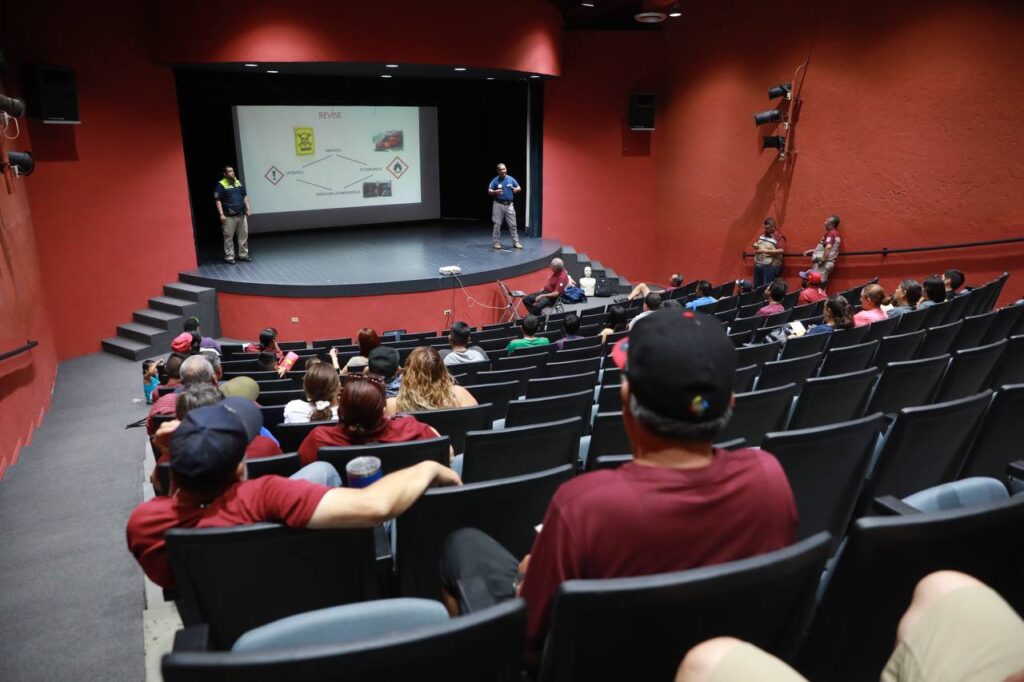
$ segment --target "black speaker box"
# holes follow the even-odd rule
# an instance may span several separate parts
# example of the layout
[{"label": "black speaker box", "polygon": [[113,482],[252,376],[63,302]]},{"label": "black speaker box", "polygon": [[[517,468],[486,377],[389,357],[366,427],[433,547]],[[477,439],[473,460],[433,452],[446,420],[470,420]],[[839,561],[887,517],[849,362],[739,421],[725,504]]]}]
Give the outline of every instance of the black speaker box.
[{"label": "black speaker box", "polygon": [[45,123],[60,124],[80,124],[75,73],[71,69],[46,65],[30,64],[25,66],[25,81],[26,100],[29,116],[40,119]]},{"label": "black speaker box", "polygon": [[632,130],[655,130],[655,106],[656,98],[654,93],[632,93],[630,97],[629,120],[629,125]]}]

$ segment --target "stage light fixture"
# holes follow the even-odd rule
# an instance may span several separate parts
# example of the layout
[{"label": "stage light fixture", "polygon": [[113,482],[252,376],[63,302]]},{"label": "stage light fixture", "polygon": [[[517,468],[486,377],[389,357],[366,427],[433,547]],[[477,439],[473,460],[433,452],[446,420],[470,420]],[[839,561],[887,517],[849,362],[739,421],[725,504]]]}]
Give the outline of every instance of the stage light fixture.
[{"label": "stage light fixture", "polygon": [[25,113],[25,104],[23,100],[4,95],[0,95],[0,111],[9,115],[14,118],[17,118],[21,116]]},{"label": "stage light fixture", "polygon": [[680,4],[677,2],[671,6],[667,15],[671,18],[677,18],[683,15],[682,14]]},{"label": "stage light fixture", "polygon": [[15,175],[25,176],[30,175],[34,171],[35,165],[34,159],[31,152],[20,152],[12,151],[7,154],[8,160],[5,166],[10,166]]},{"label": "stage light fixture", "polygon": [[763,139],[763,143],[762,150],[770,148],[781,150],[785,148],[785,136],[765,136]]},{"label": "stage light fixture", "polygon": [[777,109],[773,109],[757,113],[754,115],[755,121],[755,125],[758,126],[765,124],[778,122],[783,120],[783,115],[781,111]]},{"label": "stage light fixture", "polygon": [[789,99],[792,88],[792,83],[782,83],[780,84],[769,88],[768,92],[769,100],[776,99],[782,97]]}]

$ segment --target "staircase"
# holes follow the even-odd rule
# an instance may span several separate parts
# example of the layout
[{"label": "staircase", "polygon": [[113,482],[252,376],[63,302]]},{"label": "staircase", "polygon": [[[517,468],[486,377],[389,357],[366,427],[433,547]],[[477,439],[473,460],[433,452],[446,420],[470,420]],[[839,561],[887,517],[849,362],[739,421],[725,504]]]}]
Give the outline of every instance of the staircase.
[{"label": "staircase", "polygon": [[591,261],[588,255],[581,253],[577,253],[573,247],[566,245],[562,247],[562,258],[566,268],[572,278],[578,282],[583,275],[584,268],[589,265],[592,269],[592,275],[595,279],[603,277],[609,280],[614,295],[628,294],[634,286],[626,279],[616,274],[614,270],[605,267],[598,261]]},{"label": "staircase", "polygon": [[149,298],[149,307],[134,311],[132,321],[117,326],[117,336],[107,338],[100,342],[104,351],[136,361],[169,352],[171,340],[182,332],[184,319],[193,315],[200,319],[202,335],[215,338],[220,337],[220,326],[216,289],[179,282],[164,284],[163,295]]}]

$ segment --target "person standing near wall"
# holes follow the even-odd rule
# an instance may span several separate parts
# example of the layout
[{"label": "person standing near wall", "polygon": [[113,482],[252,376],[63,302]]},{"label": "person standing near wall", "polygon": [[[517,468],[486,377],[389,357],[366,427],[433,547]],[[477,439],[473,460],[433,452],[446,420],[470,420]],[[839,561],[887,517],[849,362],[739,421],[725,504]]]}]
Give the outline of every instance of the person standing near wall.
[{"label": "person standing near wall", "polygon": [[840,248],[841,239],[838,229],[841,220],[838,215],[834,214],[825,219],[824,226],[824,234],[815,248],[804,252],[804,256],[810,256],[812,260],[811,269],[798,273],[802,279],[806,279],[807,272],[814,270],[820,273],[823,284],[827,282],[833,270]]},{"label": "person standing near wall", "polygon": [[777,230],[777,224],[774,218],[768,216],[763,223],[763,232],[753,244],[755,250],[754,283],[755,288],[769,284],[782,274],[783,255],[786,247],[786,238]]},{"label": "person standing near wall", "polygon": [[500,234],[503,223],[507,221],[515,249],[523,249],[518,237],[516,215],[513,200],[515,195],[521,191],[521,187],[514,177],[508,175],[506,165],[500,162],[497,166],[497,176],[490,182],[488,192],[493,197],[492,216],[493,229],[492,240],[494,249],[501,249]]},{"label": "person standing near wall", "polygon": [[215,202],[221,224],[224,241],[224,260],[230,264],[235,264],[234,238],[237,234],[238,246],[238,261],[251,262],[248,250],[247,238],[248,234],[247,218],[252,212],[244,185],[237,177],[234,168],[229,165],[223,167],[223,177],[216,186],[214,194]]}]

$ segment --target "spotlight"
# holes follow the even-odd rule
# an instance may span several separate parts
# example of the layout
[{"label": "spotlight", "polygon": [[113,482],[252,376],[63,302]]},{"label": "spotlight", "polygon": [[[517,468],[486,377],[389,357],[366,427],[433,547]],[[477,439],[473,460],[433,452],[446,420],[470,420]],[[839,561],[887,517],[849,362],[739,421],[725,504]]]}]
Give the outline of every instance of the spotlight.
[{"label": "spotlight", "polygon": [[759,126],[768,123],[775,123],[783,120],[783,115],[781,111],[776,109],[761,112],[754,115],[755,121],[755,125]]},{"label": "spotlight", "polygon": [[762,150],[770,148],[781,150],[785,149],[785,142],[786,138],[783,136],[765,136],[763,139],[763,143]]},{"label": "spotlight", "polygon": [[7,154],[8,160],[5,165],[10,166],[16,176],[21,175],[25,176],[30,175],[34,171],[35,165],[33,155],[29,152],[18,152],[12,151]]},{"label": "spotlight", "polygon": [[677,18],[683,15],[680,6],[679,2],[675,2],[669,10],[668,15],[671,18]]},{"label": "spotlight", "polygon": [[782,83],[778,85],[769,88],[768,92],[769,100],[776,99],[782,97],[789,99],[792,88],[792,83]]},{"label": "spotlight", "polygon": [[25,113],[25,104],[23,100],[0,94],[0,112],[6,113],[12,117],[17,118],[21,116]]}]

